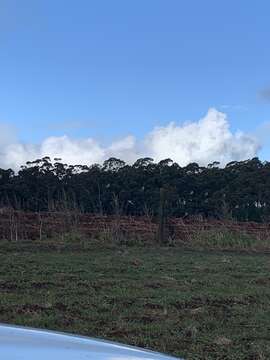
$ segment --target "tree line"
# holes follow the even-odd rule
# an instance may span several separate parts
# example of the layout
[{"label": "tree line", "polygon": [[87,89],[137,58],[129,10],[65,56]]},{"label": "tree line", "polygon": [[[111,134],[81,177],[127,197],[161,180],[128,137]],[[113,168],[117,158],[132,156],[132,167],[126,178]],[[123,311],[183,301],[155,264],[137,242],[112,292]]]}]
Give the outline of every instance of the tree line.
[{"label": "tree line", "polygon": [[182,217],[194,215],[200,215],[207,218],[234,219],[241,221],[268,221],[270,217],[270,162],[263,162],[256,158],[244,161],[234,161],[229,163],[224,167],[220,167],[218,161],[205,166],[200,166],[196,163],[191,163],[183,168],[169,158],[156,163],[150,158],[140,158],[134,164],[130,165],[117,158],[111,158],[105,161],[103,165],[95,164],[90,166],[82,165],[70,165],[63,163],[60,158],[52,160],[48,157],[25,163],[16,174],[12,169],[0,169],[0,206],[33,212],[74,210],[86,213],[105,215],[117,214],[122,215],[146,215],[155,216],[159,213],[160,201],[160,189],[164,190],[166,202],[166,212],[168,216]]}]

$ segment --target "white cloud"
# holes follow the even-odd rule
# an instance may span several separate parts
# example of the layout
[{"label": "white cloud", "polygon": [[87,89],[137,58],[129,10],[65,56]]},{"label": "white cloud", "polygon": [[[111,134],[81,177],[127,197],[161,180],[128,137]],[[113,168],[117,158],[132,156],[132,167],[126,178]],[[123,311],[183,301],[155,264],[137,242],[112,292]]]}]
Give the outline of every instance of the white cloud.
[{"label": "white cloud", "polygon": [[18,142],[11,129],[5,125],[0,125],[0,166],[5,168],[10,167],[16,170],[27,161],[46,156],[53,158],[60,158],[68,164],[87,164],[100,163],[112,156],[120,158],[131,163],[140,157],[149,156],[158,161],[169,157],[183,166],[191,162],[197,162],[204,165],[214,161],[219,161],[223,165],[233,160],[247,159],[256,156],[260,147],[258,142],[254,137],[240,132],[232,133],[226,115],[214,109],[210,109],[204,118],[199,121],[181,124],[171,123],[166,126],[156,128],[145,137],[143,144],[139,143],[134,136],[128,136],[107,146],[103,146],[93,138],[75,139],[65,136],[46,138],[40,145],[25,144]]},{"label": "white cloud", "polygon": [[16,143],[12,143],[3,148],[2,150],[2,144],[0,144],[1,151],[0,162],[0,166],[4,168],[11,168],[14,170],[18,170],[20,166],[25,164],[27,161],[37,159],[39,156],[39,148],[40,147],[29,144]]},{"label": "white cloud", "polygon": [[140,155],[138,152],[136,139],[135,137],[130,135],[118,141],[114,142],[107,148],[106,152],[106,156],[108,159],[111,155],[118,158],[123,159],[128,162],[131,163],[137,160]]},{"label": "white cloud", "polygon": [[229,127],[229,123],[225,114],[220,112],[215,109],[210,109],[205,117],[197,122],[186,123],[182,125],[178,125],[171,123],[167,126],[154,129],[152,133],[147,137],[146,142],[147,147],[153,158],[157,160],[161,160],[165,158],[170,158],[181,165],[185,165],[191,162],[198,162],[199,164],[206,165],[211,162],[218,161],[223,165],[233,160],[238,160],[247,159],[256,156],[260,146],[255,138],[241,132],[232,133]]},{"label": "white cloud", "polygon": [[60,158],[66,163],[75,165],[76,164],[89,164],[97,162],[102,162],[105,156],[105,151],[95,140],[90,138],[78,140],[79,139],[72,139],[65,135],[60,137],[50,137],[44,140],[40,147],[40,157],[49,156],[53,159],[54,158]]}]

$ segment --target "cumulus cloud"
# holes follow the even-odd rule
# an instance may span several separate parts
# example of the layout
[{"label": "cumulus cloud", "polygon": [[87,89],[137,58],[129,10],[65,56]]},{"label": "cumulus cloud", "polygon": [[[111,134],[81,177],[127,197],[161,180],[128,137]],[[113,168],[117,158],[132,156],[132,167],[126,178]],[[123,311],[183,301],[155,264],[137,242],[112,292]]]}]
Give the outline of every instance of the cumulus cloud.
[{"label": "cumulus cloud", "polygon": [[233,160],[238,160],[247,159],[255,156],[260,147],[255,138],[251,136],[239,131],[234,134],[230,131],[229,123],[225,114],[214,109],[210,109],[204,118],[196,122],[187,123],[182,125],[171,123],[167,126],[154,129],[152,133],[146,138],[146,144],[149,151],[156,160],[161,160],[165,158],[170,158],[177,162],[181,165],[185,165],[191,162],[198,162],[199,164],[206,165],[213,161],[218,161],[223,165]]},{"label": "cumulus cloud", "polygon": [[44,140],[40,147],[40,152],[41,156],[49,156],[52,158],[61,158],[65,162],[71,164],[87,164],[96,162],[100,162],[104,159],[105,155],[105,151],[95,140],[90,138],[78,140],[79,139],[72,139],[65,135],[61,137],[50,137]]},{"label": "cumulus cloud", "polygon": [[108,158],[112,156],[117,157],[131,163],[137,160],[140,155],[137,148],[137,142],[135,137],[130,135],[118,141],[112,143],[106,150],[106,157]]},{"label": "cumulus cloud", "polygon": [[45,139],[41,144],[37,145],[25,144],[17,142],[3,145],[0,137],[0,166],[6,168],[10,167],[13,169],[17,170],[24,164],[29,161],[48,156],[52,159],[59,158],[64,162],[71,165],[82,164],[89,164],[100,163],[112,156],[118,157],[130,162],[134,161],[136,157],[135,138],[131,136],[124,138],[119,141],[113,142],[109,147],[104,147],[95,140],[91,138],[81,139],[73,139],[65,135],[58,137],[52,136]]},{"label": "cumulus cloud", "polygon": [[74,139],[65,135],[60,137],[51,136],[38,145],[26,144],[17,141],[13,135],[11,129],[4,125],[0,127],[0,166],[5,168],[10,167],[16,170],[27,161],[47,156],[53,158],[60,158],[68,164],[87,164],[100,163],[112,156],[120,158],[130,163],[141,157],[153,157],[156,162],[169,157],[183,166],[191,162],[197,162],[204,165],[217,160],[223,165],[233,160],[242,160],[256,156],[260,146],[255,138],[242,132],[232,133],[226,115],[214,109],[210,109],[204,118],[198,121],[180,124],[170,123],[166,126],[156,128],[146,136],[143,142],[138,142],[134,136],[128,136],[112,143],[105,147],[93,138]]}]

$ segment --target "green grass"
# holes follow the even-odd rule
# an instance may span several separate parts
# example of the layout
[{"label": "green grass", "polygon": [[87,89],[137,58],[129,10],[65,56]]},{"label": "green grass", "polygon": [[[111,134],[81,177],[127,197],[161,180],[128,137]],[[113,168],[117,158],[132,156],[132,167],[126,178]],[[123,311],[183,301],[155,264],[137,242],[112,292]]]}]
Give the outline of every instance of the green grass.
[{"label": "green grass", "polygon": [[188,241],[186,242],[186,246],[189,246],[193,249],[208,249],[225,250],[248,251],[257,252],[270,251],[270,244],[269,233],[266,237],[257,236],[257,237],[242,233],[234,233],[224,228],[225,229],[220,229],[204,231],[199,231],[189,237]]},{"label": "green grass", "polygon": [[270,359],[270,254],[250,254],[216,251],[188,251],[180,248],[122,247],[99,245],[95,243],[75,241],[37,243],[36,242],[0,243],[0,322],[64,331],[113,340],[144,347],[190,359]]}]

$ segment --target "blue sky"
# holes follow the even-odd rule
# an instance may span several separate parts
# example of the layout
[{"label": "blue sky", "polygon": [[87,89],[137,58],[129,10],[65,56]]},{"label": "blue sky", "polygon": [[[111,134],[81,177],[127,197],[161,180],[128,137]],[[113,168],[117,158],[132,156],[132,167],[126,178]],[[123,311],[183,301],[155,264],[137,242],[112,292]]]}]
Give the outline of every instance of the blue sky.
[{"label": "blue sky", "polygon": [[[262,0],[256,3],[240,0],[213,1],[188,0],[72,0],[0,0],[0,121],[16,129],[18,142],[29,144],[38,144],[48,137],[65,135],[76,140],[91,137],[105,145],[131,134],[140,141],[156,126],[167,126],[172,120],[180,126],[183,121],[198,121],[212,107],[227,114],[232,132],[238,129],[248,134],[262,135],[269,127],[261,124],[270,122],[270,100],[260,98],[260,92],[270,87],[270,52],[269,41],[270,27],[269,23],[270,1]],[[264,144],[259,156],[267,159],[270,154],[269,145],[264,137]]]}]

